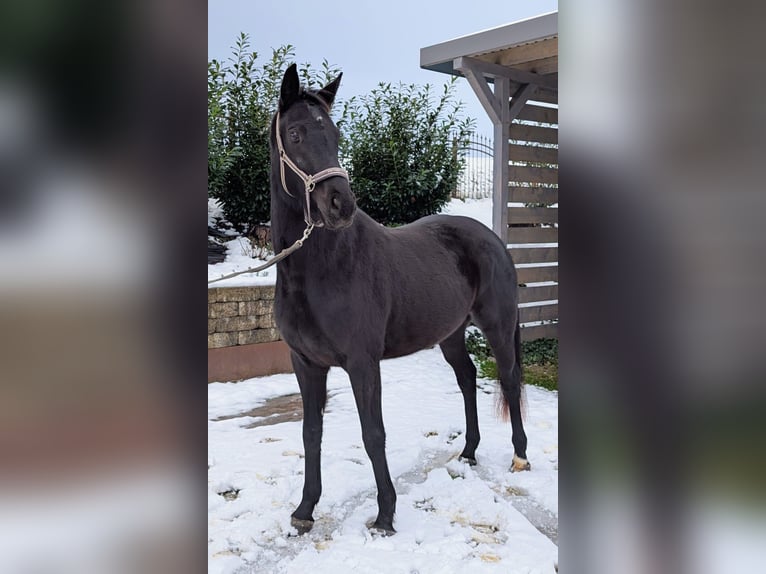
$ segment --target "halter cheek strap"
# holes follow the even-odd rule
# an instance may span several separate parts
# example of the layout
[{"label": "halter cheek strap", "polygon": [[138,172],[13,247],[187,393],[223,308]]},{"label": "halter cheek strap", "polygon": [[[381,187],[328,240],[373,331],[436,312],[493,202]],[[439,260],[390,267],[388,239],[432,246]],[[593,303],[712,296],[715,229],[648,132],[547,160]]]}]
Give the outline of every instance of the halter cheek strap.
[{"label": "halter cheek strap", "polygon": [[279,153],[281,182],[284,190],[291,197],[296,197],[288,189],[285,176],[285,164],[303,181],[305,188],[305,196],[304,219],[307,225],[311,226],[322,227],[324,224],[320,222],[313,222],[311,218],[310,207],[310,195],[317,183],[326,179],[337,176],[349,180],[347,171],[339,167],[330,167],[314,174],[308,174],[299,168],[295,162],[289,158],[283,146],[279,126],[281,113],[277,112],[275,126],[277,147]]}]

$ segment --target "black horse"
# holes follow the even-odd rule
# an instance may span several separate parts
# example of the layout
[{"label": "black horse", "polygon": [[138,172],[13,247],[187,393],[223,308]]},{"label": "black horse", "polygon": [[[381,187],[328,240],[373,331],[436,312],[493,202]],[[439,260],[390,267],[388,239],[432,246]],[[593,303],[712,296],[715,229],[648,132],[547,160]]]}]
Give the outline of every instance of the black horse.
[{"label": "black horse", "polygon": [[302,397],[304,416],[305,479],[302,500],[292,516],[292,525],[302,533],[313,527],[312,513],[321,495],[320,451],[328,369],[338,365],[348,372],[361,423],[363,443],[372,463],[378,492],[378,516],[370,528],[392,534],[396,499],[385,456],[385,433],[381,408],[380,360],[406,355],[438,344],[455,373],[464,399],[467,429],[463,458],[475,465],[475,451],[480,440],[476,401],[476,369],[467,352],[464,335],[470,320],[480,327],[495,352],[500,377],[504,410],[510,414],[514,454],[512,470],[529,470],[520,404],[522,379],[515,267],[502,241],[485,226],[470,218],[435,215],[395,229],[383,227],[358,208],[345,171],[338,166],[339,131],[329,116],[341,76],[318,91],[302,89],[294,64],[287,69],[282,82],[278,111],[271,123],[271,195],[272,241],[278,252],[311,233],[301,248],[279,262],[275,301],[276,321],[281,334],[289,346]]}]

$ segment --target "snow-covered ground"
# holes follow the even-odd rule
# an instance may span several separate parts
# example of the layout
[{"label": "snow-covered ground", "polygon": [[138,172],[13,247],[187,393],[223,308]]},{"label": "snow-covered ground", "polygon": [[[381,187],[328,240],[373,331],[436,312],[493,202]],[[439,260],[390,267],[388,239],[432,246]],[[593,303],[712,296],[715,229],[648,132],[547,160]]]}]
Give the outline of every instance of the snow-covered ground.
[{"label": "snow-covered ground", "polygon": [[557,561],[558,469],[557,393],[526,387],[528,454],[533,469],[529,472],[509,473],[512,455],[509,424],[495,418],[495,382],[479,380],[478,407],[482,440],[477,453],[478,466],[472,467],[456,459],[463,448],[465,423],[462,397],[452,372],[436,348],[415,355],[382,362],[383,410],[387,433],[387,455],[398,498],[394,537],[372,537],[364,523],[376,517],[376,491],[371,465],[362,445],[360,425],[348,379],[341,369],[331,369],[328,381],[329,397],[325,416],[322,452],[323,495],[315,511],[316,524],[309,534],[298,537],[290,525],[290,514],[300,501],[303,482],[303,452],[300,421],[246,428],[261,419],[238,415],[264,403],[269,397],[298,392],[294,375],[279,375],[231,383],[209,384],[209,483],[208,502],[209,572],[266,572],[367,573],[553,572]]},{"label": "snow-covered ground", "polygon": [[[253,258],[253,249],[246,238],[233,235],[231,239],[223,242],[227,249],[225,261],[212,265],[208,265],[208,280],[213,280],[231,273],[260,266],[275,254],[270,254],[264,259]],[[211,284],[214,287],[226,287],[256,285],[273,285],[276,281],[276,265],[256,274],[245,274]],[[214,225],[217,218],[223,218],[223,213],[218,201],[208,198],[208,225]]]},{"label": "snow-covered ground", "polygon": [[[300,500],[303,483],[303,451],[300,420],[247,428],[262,420],[247,413],[272,398],[299,392],[294,374],[209,384],[208,568],[210,572],[259,572],[376,573],[553,572],[557,561],[558,499],[558,394],[533,387],[526,388],[526,427],[531,472],[509,473],[513,454],[509,424],[495,418],[496,384],[488,380],[479,380],[478,408],[482,440],[477,452],[478,466],[471,467],[457,459],[464,445],[465,422],[462,397],[452,372],[437,348],[382,363],[383,409],[387,433],[387,456],[398,497],[394,537],[372,536],[364,525],[377,514],[376,491],[371,465],[362,445],[360,425],[348,379],[341,369],[331,369],[328,381],[329,397],[325,419],[322,453],[323,495],[315,511],[313,531],[300,537],[290,525],[290,515]],[[209,267],[209,279],[260,263],[248,257],[242,242],[231,240],[226,262]],[[488,225],[491,219],[491,200],[453,200],[443,212],[471,216]],[[241,276],[214,285],[244,285],[274,281],[274,271],[264,277]]]}]

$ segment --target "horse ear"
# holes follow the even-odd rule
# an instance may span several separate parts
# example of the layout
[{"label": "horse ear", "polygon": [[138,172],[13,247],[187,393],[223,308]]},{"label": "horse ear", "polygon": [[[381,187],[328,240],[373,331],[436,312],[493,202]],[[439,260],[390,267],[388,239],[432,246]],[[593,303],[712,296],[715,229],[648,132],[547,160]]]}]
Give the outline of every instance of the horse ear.
[{"label": "horse ear", "polygon": [[284,110],[300,97],[300,83],[296,64],[291,64],[285,72],[281,85],[279,105],[280,110]]},{"label": "horse ear", "polygon": [[325,101],[329,108],[331,108],[333,104],[342,76],[342,71],[335,79],[317,92],[317,95],[324,101]]}]

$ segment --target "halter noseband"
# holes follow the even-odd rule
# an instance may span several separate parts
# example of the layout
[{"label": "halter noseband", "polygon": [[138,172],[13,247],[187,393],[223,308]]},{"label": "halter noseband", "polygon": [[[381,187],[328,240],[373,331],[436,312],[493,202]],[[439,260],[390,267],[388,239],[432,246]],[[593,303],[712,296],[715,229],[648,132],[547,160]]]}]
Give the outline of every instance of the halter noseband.
[{"label": "halter noseband", "polygon": [[284,190],[290,197],[296,198],[287,188],[285,177],[285,163],[302,180],[305,186],[305,198],[306,202],[304,216],[304,220],[308,226],[322,227],[324,224],[320,222],[313,222],[311,218],[310,209],[310,194],[314,189],[317,183],[326,179],[337,176],[350,180],[347,171],[339,167],[331,167],[314,174],[308,174],[299,168],[287,155],[282,142],[279,125],[281,113],[277,112],[275,125],[276,141],[279,153],[281,182]]}]

